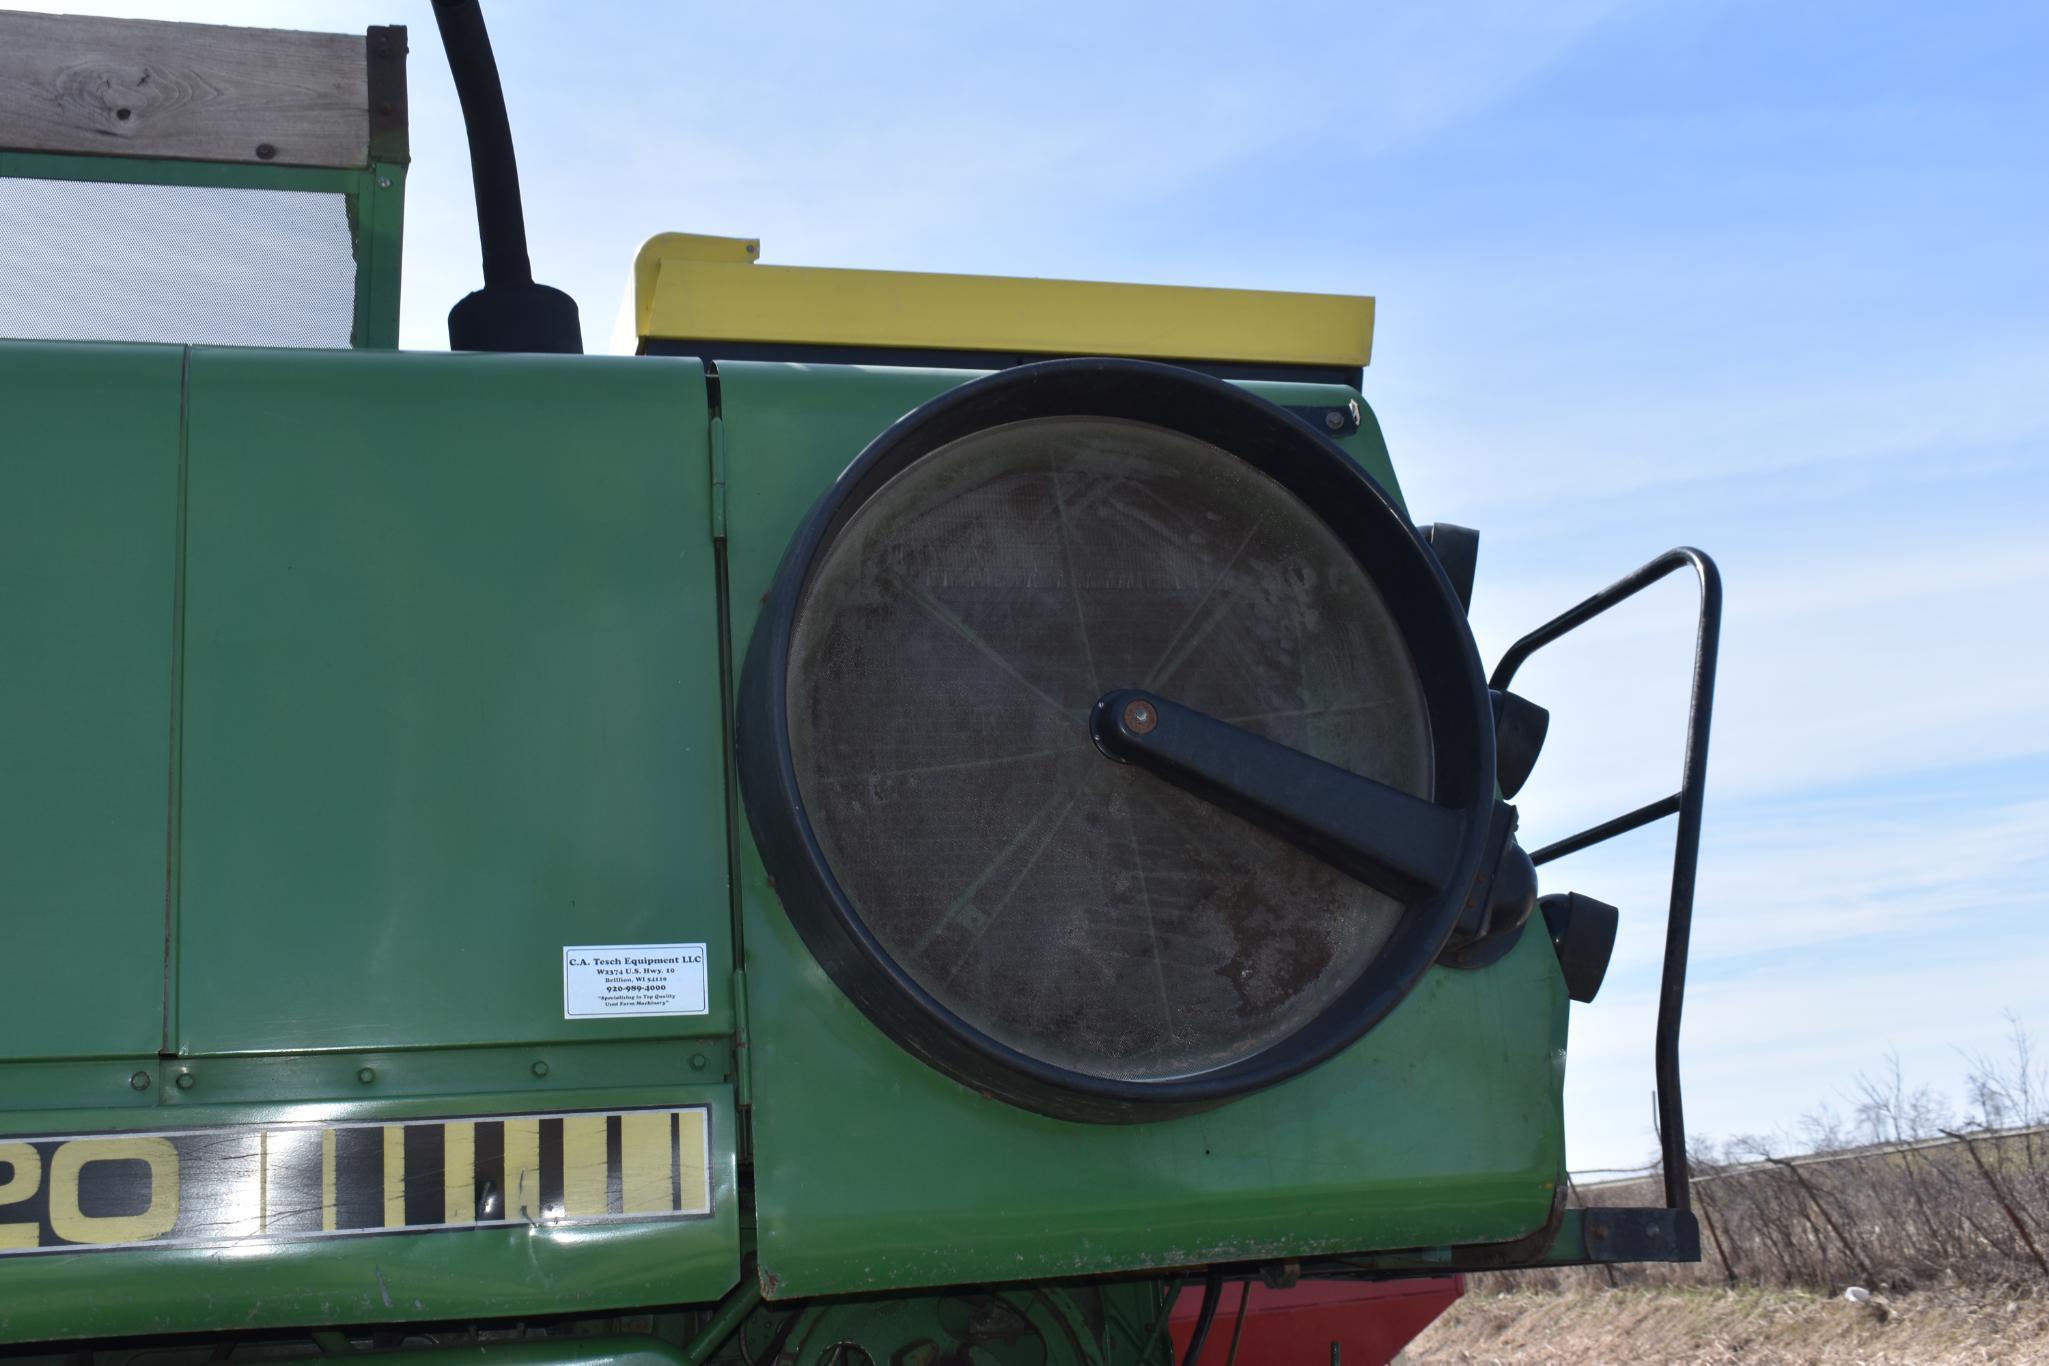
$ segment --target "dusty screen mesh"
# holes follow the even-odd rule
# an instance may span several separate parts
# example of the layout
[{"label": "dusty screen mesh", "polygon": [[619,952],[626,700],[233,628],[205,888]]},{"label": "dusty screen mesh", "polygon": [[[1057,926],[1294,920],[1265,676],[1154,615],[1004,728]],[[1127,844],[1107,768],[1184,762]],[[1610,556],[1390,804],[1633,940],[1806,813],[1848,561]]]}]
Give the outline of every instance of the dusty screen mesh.
[{"label": "dusty screen mesh", "polygon": [[0,178],[0,242],[5,244],[9,279],[0,291],[0,337],[70,340],[87,339],[341,348],[351,345],[355,307],[356,269],[345,195],[330,193]]},{"label": "dusty screen mesh", "polygon": [[1271,836],[1094,749],[1086,724],[1092,704],[1108,689],[1139,686],[1421,797],[1430,793],[1428,725],[1413,667],[1381,597],[1330,532],[1281,486],[1212,445],[1144,424],[1092,419],[1040,419],[979,432],[920,460],[863,505],[820,562],[797,617],[789,675],[790,736],[801,795],[830,865],[856,910],[895,959],[952,1012],[1014,1049],[1077,1071],[1126,1080],[1165,1079],[1210,1071],[1274,1044],[1319,1014],[1369,964],[1396,926],[1400,905]]}]

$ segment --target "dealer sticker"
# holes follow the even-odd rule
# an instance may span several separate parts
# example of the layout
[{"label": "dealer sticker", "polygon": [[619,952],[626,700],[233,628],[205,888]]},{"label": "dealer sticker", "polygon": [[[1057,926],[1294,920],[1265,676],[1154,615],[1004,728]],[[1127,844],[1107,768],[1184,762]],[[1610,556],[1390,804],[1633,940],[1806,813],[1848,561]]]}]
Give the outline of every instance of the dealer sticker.
[{"label": "dealer sticker", "polygon": [[696,944],[572,946],[563,949],[564,1018],[581,1019],[641,1016],[684,1016],[708,1014],[706,945]]}]

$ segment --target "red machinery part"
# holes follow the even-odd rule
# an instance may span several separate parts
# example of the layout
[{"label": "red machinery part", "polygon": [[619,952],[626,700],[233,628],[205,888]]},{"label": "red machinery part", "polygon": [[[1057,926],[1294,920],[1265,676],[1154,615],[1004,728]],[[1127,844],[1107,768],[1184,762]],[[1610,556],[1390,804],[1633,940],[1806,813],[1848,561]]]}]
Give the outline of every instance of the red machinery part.
[{"label": "red machinery part", "polygon": [[[1274,1289],[1256,1281],[1226,1284],[1198,1366],[1226,1366],[1242,1304],[1243,1323],[1236,1354],[1237,1366],[1384,1366],[1463,1293],[1463,1277],[1450,1276],[1373,1282],[1302,1281],[1287,1289]],[[1169,1317],[1176,1362],[1184,1358],[1200,1312],[1203,1292],[1200,1286],[1182,1291]]]}]

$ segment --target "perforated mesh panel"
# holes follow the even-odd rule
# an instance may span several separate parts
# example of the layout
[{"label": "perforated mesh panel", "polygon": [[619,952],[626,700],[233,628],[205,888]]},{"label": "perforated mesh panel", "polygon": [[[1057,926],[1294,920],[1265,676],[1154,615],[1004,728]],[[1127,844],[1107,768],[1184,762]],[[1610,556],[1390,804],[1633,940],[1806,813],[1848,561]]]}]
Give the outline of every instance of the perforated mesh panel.
[{"label": "perforated mesh panel", "polygon": [[1059,418],[995,427],[924,457],[861,507],[827,552],[799,609],[789,669],[790,740],[804,806],[842,889],[885,948],[943,1005],[1005,1045],[1074,1070],[1131,1081],[1204,1073],[1267,1048],[1323,1011],[1370,963],[1396,926],[1400,905],[1238,819],[1096,751],[1086,722],[1104,691],[1139,686],[1422,797],[1430,789],[1428,722],[1411,663],[1381,597],[1334,537],[1294,496],[1225,451],[1173,432],[1130,422]]},{"label": "perforated mesh panel", "polygon": [[345,195],[331,193],[0,178],[0,239],[6,254],[6,280],[0,284],[0,336],[67,340],[90,339],[313,347],[348,347],[355,318],[356,268]]}]

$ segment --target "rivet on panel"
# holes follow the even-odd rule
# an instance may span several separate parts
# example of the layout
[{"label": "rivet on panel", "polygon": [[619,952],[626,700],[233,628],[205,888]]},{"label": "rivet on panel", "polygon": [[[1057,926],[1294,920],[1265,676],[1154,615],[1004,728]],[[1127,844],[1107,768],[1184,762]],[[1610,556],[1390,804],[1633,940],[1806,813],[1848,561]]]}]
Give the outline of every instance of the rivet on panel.
[{"label": "rivet on panel", "polygon": [[694,1070],[703,1071],[709,1063],[707,1058],[703,1053],[693,1053],[689,1059],[689,1065]]},{"label": "rivet on panel", "polygon": [[175,1085],[182,1090],[190,1090],[195,1084],[195,1077],[188,1071],[182,1071],[176,1076]]},{"label": "rivet on panel", "polygon": [[547,1062],[537,1059],[532,1065],[531,1069],[532,1075],[538,1078],[545,1078],[549,1073],[550,1069]]},{"label": "rivet on panel", "polygon": [[372,1084],[376,1078],[375,1069],[366,1066],[358,1069],[357,1076],[358,1081],[363,1084]]},{"label": "rivet on panel", "polygon": [[147,1090],[151,1083],[150,1075],[145,1071],[138,1070],[131,1075],[129,1082],[131,1088],[137,1091]]}]

